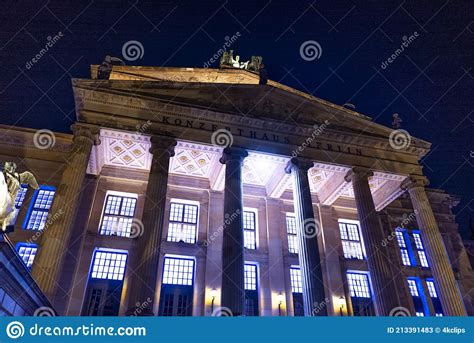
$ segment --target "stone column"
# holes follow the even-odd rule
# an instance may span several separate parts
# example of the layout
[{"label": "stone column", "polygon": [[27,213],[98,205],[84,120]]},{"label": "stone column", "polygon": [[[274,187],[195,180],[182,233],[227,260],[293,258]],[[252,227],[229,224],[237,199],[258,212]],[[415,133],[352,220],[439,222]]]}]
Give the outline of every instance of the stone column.
[{"label": "stone column", "polygon": [[408,177],[402,184],[402,189],[407,189],[409,193],[415,213],[421,236],[427,256],[430,268],[438,288],[438,292],[445,316],[467,316],[466,311],[454,275],[439,229],[424,188],[428,183],[425,177]]},{"label": "stone column", "polygon": [[243,200],[242,173],[242,166],[244,158],[248,156],[247,151],[239,148],[230,147],[224,149],[220,162],[225,165],[224,214],[222,257],[222,282],[221,305],[227,308],[231,311],[233,316],[239,316],[244,315],[245,294],[244,285],[244,244],[243,221]]},{"label": "stone column", "polygon": [[151,137],[151,145],[150,152],[153,156],[146,191],[144,207],[141,224],[142,233],[138,238],[138,265],[133,274],[134,274],[129,302],[129,309],[126,315],[153,316],[153,312],[158,274],[159,274],[160,248],[162,236],[168,179],[170,159],[174,154],[174,148],[177,143],[175,139],[170,137],[157,135]]},{"label": "stone column", "polygon": [[57,295],[61,290],[59,283],[62,268],[64,264],[73,227],[76,210],[82,191],[83,183],[91,151],[93,145],[98,143],[99,127],[76,123],[71,126],[74,136],[72,149],[61,178],[60,184],[56,190],[55,197],[48,214],[48,218],[42,234],[40,247],[32,268],[32,275],[42,290],[54,306],[61,298]]},{"label": "stone column", "polygon": [[371,170],[364,168],[354,167],[346,174],[346,181],[351,181],[354,193],[355,200],[360,223],[361,231],[367,256],[367,262],[373,287],[375,307],[379,316],[388,316],[391,310],[400,306],[397,300],[397,291],[392,273],[390,267],[390,261],[386,247],[382,246],[382,242],[386,237],[383,231],[378,213],[376,212],[374,203],[367,178],[374,175]]},{"label": "stone column", "polygon": [[308,170],[314,166],[312,161],[296,158],[292,158],[288,163],[285,172],[293,174],[293,196],[296,218],[298,246],[298,254],[302,280],[304,310],[305,316],[327,316],[327,303],[324,290],[324,285],[317,237],[321,230],[319,218],[315,218],[312,203],[308,174]]}]

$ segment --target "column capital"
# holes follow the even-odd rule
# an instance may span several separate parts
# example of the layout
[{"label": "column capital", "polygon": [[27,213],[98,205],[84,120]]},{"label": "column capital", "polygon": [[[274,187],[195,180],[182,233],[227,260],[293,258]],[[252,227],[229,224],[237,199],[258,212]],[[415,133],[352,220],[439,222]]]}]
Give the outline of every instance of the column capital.
[{"label": "column capital", "polygon": [[78,138],[85,138],[91,141],[93,145],[99,145],[100,143],[99,135],[100,131],[100,127],[93,125],[82,123],[77,122],[73,124],[70,127],[73,132],[74,137],[73,139],[75,143]]},{"label": "column capital", "polygon": [[423,188],[429,184],[429,183],[428,179],[424,176],[419,176],[411,175],[401,182],[400,188],[403,190],[408,190],[416,188]]},{"label": "column capital", "polygon": [[370,168],[362,167],[352,167],[347,173],[344,178],[346,182],[350,182],[354,180],[358,180],[367,179],[375,174],[373,172]]},{"label": "column capital", "polygon": [[222,156],[219,160],[220,164],[225,164],[230,161],[233,160],[237,160],[241,162],[248,156],[248,152],[244,149],[236,147],[228,147],[223,150]]},{"label": "column capital", "polygon": [[295,168],[299,170],[307,171],[313,167],[314,167],[314,162],[311,160],[303,158],[297,157],[292,157],[288,162],[285,168],[285,173],[290,174],[292,169]]},{"label": "column capital", "polygon": [[177,143],[176,139],[172,137],[168,136],[157,135],[153,135],[150,139],[151,145],[149,152],[153,155],[157,155],[161,154],[166,153],[166,157],[172,157],[175,155],[174,148],[176,147]]}]

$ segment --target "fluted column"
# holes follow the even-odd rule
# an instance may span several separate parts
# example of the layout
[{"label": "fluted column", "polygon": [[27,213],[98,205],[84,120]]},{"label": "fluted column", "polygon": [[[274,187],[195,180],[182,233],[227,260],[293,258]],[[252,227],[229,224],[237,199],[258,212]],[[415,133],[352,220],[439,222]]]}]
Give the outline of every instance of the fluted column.
[{"label": "fluted column", "polygon": [[311,161],[298,158],[292,158],[289,162],[286,168],[286,172],[293,174],[293,194],[297,228],[298,250],[298,254],[302,280],[304,312],[306,316],[327,316],[327,308],[321,264],[317,237],[321,230],[320,226],[319,219],[314,216],[310,187],[308,176],[308,170],[315,165]]},{"label": "fluted column", "polygon": [[[153,136],[151,139],[151,145],[150,152],[152,155],[152,161],[147,186],[142,221],[143,234],[138,238],[139,242],[139,250],[138,266],[135,271],[129,302],[130,309],[127,312],[128,315],[138,315],[143,316],[154,315],[153,311],[159,267],[160,255],[160,247],[162,236],[168,179],[170,159],[174,154],[174,148],[177,144],[175,139],[167,136]],[[140,307],[139,311],[135,310]]]},{"label": "fluted column", "polygon": [[247,151],[239,148],[224,148],[220,162],[225,165],[224,213],[225,221],[223,227],[222,270],[222,282],[221,305],[231,310],[233,316],[239,316],[244,315],[245,294],[244,283],[244,244],[243,221],[243,200],[242,173],[242,165],[244,158],[248,156]]},{"label": "fluted column", "polygon": [[427,256],[430,268],[438,288],[438,292],[445,316],[467,316],[466,312],[450,262],[435,218],[424,187],[428,183],[425,177],[408,177],[402,184],[402,188],[408,190],[416,216],[421,236]]},{"label": "fluted column", "polygon": [[59,286],[59,282],[62,267],[65,261],[69,242],[73,228],[73,223],[78,202],[82,191],[82,187],[91,151],[93,145],[98,143],[98,136],[99,128],[94,126],[77,123],[70,126],[74,133],[73,146],[71,152],[61,178],[60,184],[56,191],[54,200],[48,214],[48,219],[41,238],[41,244],[34,262],[32,270],[32,274],[37,283],[54,306],[57,301],[61,301],[57,293],[61,290]]},{"label": "fluted column", "polygon": [[382,245],[382,241],[386,238],[383,231],[378,213],[376,212],[374,203],[368,182],[368,178],[374,174],[369,169],[356,167],[350,170],[346,176],[346,181],[351,181],[352,185],[363,238],[367,257],[367,262],[373,287],[375,307],[379,316],[388,316],[391,310],[399,306],[397,299],[397,290],[390,267],[390,261],[388,255],[387,249]]}]

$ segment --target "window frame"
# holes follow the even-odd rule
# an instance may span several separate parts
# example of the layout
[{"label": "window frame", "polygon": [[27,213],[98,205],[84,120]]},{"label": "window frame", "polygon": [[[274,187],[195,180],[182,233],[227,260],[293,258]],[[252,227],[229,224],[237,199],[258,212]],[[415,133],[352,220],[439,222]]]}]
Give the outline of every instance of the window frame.
[{"label": "window frame", "polygon": [[[368,272],[352,270],[347,270],[346,272],[346,276],[348,293],[351,298],[366,299],[370,299],[372,302],[373,298],[373,292],[371,282],[370,275]],[[356,290],[354,290],[354,295],[352,295],[351,283],[349,280],[351,279],[347,276],[351,274],[364,276],[367,282],[366,287],[367,285],[367,291],[369,296],[358,296]],[[364,288],[361,292],[365,292]]]},{"label": "window frame", "polygon": [[[291,212],[286,212],[285,217],[285,222],[286,232],[288,243],[288,249],[289,253],[297,255],[299,250],[298,246],[297,229],[298,231],[296,220],[296,214]],[[290,232],[288,224],[288,218],[293,218],[295,223],[295,231],[294,233]],[[294,246],[292,246],[292,241],[293,239],[294,241]],[[291,239],[289,238],[292,237]]]},{"label": "window frame", "polygon": [[[199,229],[200,213],[200,203],[197,201],[180,199],[172,198],[169,202],[168,224],[167,228],[166,237],[167,242],[179,243],[192,244],[197,244],[198,240]],[[194,234],[192,238],[193,242],[187,242],[184,240],[170,240],[170,234],[171,230],[170,229],[171,224],[179,224],[182,230],[183,225],[194,225]],[[185,222],[184,219],[186,206],[196,207],[196,222],[194,223]],[[180,204],[184,206],[180,221],[171,220],[172,211],[171,210],[173,204]],[[189,238],[188,236],[184,238]]]},{"label": "window frame", "polygon": [[[38,245],[33,243],[22,242],[18,242],[15,246],[15,250],[23,262],[26,267],[31,270],[35,258],[38,251]],[[29,259],[26,263],[24,256],[26,255],[20,255],[20,249],[22,248],[29,248],[34,249],[34,253],[35,254],[31,253],[27,255],[31,258],[31,255],[33,255],[33,261],[32,259],[30,266],[29,263]]]},{"label": "window frame", "polygon": [[[366,253],[365,248],[364,241],[361,230],[360,221],[356,220],[347,219],[339,218],[338,221],[338,227],[340,236],[341,244],[342,245],[344,258],[348,260],[359,260],[361,261],[366,260]],[[345,245],[345,241],[350,247],[350,243],[354,244],[357,243],[359,244],[362,258],[359,257],[352,253],[352,247],[350,251],[346,252]],[[347,224],[352,225],[356,225],[359,238],[359,240],[350,239],[349,229],[347,228]],[[345,225],[345,229],[347,234],[347,239],[344,239],[341,232],[341,224]],[[349,257],[346,255],[350,255]]]},{"label": "window frame", "polygon": [[[291,266],[290,267],[290,280],[291,292],[294,294],[302,294],[303,292],[302,278],[300,266],[293,265]],[[293,271],[298,271],[296,275],[294,275],[295,274],[291,272]],[[292,277],[294,276],[297,278],[296,279]]]},{"label": "window frame", "polygon": [[[93,251],[91,259],[90,269],[88,277],[90,282],[92,280],[99,280],[110,282],[110,281],[115,282],[119,282],[123,283],[125,281],[129,256],[129,252],[127,250],[117,249],[113,249],[100,247],[96,247]],[[98,252],[103,253],[110,253],[118,255],[126,255],[124,262],[125,262],[122,278],[120,279],[109,278],[108,275],[109,271],[106,271],[107,277],[93,277],[96,256]],[[114,261],[118,261],[115,258]],[[103,271],[100,273],[104,273]]]},{"label": "window frame", "polygon": [[[161,282],[161,286],[167,286],[190,287],[194,287],[195,285],[196,271],[197,265],[196,258],[192,256],[179,255],[169,254],[165,254],[163,258],[162,269]],[[191,282],[191,284],[165,283],[165,271],[166,261],[167,259],[182,260],[188,261],[192,261]],[[178,269],[177,273],[181,272]],[[180,267],[179,265],[178,268]]]},{"label": "window frame", "polygon": [[[396,228],[395,232],[398,246],[399,246],[400,254],[402,261],[402,265],[407,266],[416,267],[417,263],[416,259],[414,255],[413,249],[411,241],[410,234],[405,228]],[[401,240],[402,238],[405,246],[403,248],[400,244],[399,238],[396,233],[400,233],[402,235]],[[405,264],[405,259],[404,261],[402,250],[406,252],[408,259],[409,264]]]},{"label": "window frame", "polygon": [[[130,238],[132,232],[131,231],[137,210],[138,200],[138,195],[134,193],[130,193],[108,190],[105,195],[98,230],[98,234],[101,236],[110,236],[119,237]],[[109,233],[102,233],[103,229],[104,221],[105,217],[118,218],[118,219],[122,218],[131,219],[130,224],[124,231],[122,227],[120,231],[121,234],[118,234],[119,231],[115,231],[115,234]],[[109,197],[121,197],[120,203],[118,209],[119,214],[112,214],[105,213]],[[122,207],[124,203],[124,199],[135,199],[135,204],[132,216],[120,214]]]},{"label": "window frame", "polygon": [[[245,207],[243,208],[242,219],[242,223],[244,234],[244,248],[250,250],[258,250],[259,246],[259,236],[258,215],[258,209],[256,208]],[[249,212],[253,213],[255,222],[254,223],[255,229],[253,230],[249,229],[246,229],[244,225],[245,219],[245,212]],[[254,237],[254,241],[255,243],[253,248],[248,247],[245,245],[247,245],[245,241],[245,233],[248,232],[253,232]]]},{"label": "window frame", "polygon": [[[52,186],[44,185],[40,185],[35,191],[29,205],[28,210],[23,223],[22,229],[26,230],[35,231],[42,231],[44,228],[48,219],[49,212],[54,202],[56,195],[56,187]],[[53,192],[53,194],[50,205],[47,209],[43,209],[35,206],[37,200],[39,195],[40,191],[44,191]],[[46,212],[46,217],[42,228],[38,227],[37,229],[29,227],[32,215],[34,211],[41,212]]]},{"label": "window frame", "polygon": [[[421,236],[421,232],[418,230],[412,230],[411,233],[416,252],[417,252],[418,258],[419,263],[421,268],[430,268],[430,266],[426,252],[422,237]],[[418,237],[421,248],[419,248],[418,244],[418,240],[415,238],[415,234]]]}]

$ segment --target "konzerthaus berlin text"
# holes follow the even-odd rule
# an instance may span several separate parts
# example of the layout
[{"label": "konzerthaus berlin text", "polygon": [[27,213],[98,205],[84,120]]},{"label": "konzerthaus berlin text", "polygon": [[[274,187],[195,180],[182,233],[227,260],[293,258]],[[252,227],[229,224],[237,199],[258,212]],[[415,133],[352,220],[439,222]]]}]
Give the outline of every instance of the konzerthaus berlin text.
[{"label": "konzerthaus berlin text", "polygon": [[36,189],[22,185],[15,202],[17,212],[13,231],[1,236],[1,257],[0,312],[7,315],[38,315],[38,309],[61,315],[264,316],[385,316],[389,315],[444,316],[473,315],[474,274],[451,210],[459,200],[441,190],[429,189],[419,161],[430,150],[430,144],[407,134],[375,123],[369,117],[270,80],[264,80],[252,71],[234,68],[215,69],[114,66],[109,75],[100,75],[99,66],[91,66],[91,79],[72,80],[77,116],[70,135],[19,127],[0,126],[0,160],[17,164],[16,172],[31,171],[40,186]]}]

